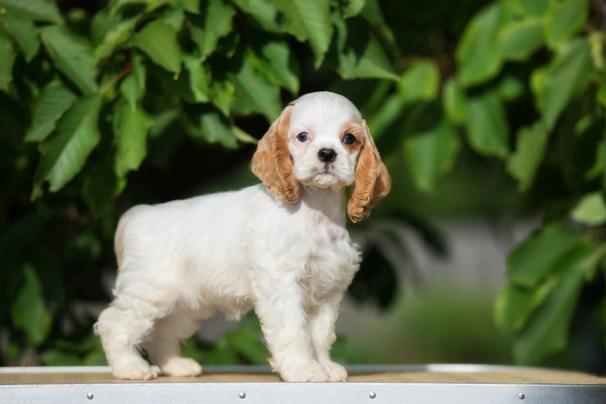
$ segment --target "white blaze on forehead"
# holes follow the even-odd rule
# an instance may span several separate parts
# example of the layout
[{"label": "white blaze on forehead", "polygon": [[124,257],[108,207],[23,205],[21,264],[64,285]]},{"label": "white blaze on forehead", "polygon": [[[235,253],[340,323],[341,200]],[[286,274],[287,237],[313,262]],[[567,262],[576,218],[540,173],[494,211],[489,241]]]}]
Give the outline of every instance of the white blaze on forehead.
[{"label": "white blaze on forehead", "polygon": [[357,108],[346,98],[340,95],[329,92],[317,92],[304,95],[295,101],[290,124],[292,131],[301,131],[308,130],[314,132],[314,135],[319,136],[333,134],[338,136],[343,129],[342,127],[346,122],[357,121],[361,121],[362,117]]}]

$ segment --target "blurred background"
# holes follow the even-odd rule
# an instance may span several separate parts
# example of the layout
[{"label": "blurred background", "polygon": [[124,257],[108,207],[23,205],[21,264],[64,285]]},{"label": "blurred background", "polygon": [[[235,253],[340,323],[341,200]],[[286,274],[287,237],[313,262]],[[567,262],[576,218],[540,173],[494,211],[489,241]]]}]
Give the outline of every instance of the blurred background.
[{"label": "blurred background", "polygon": [[[393,190],[365,222],[349,226],[353,236],[363,247],[365,260],[343,304],[333,356],[343,363],[476,363],[539,365],[606,373],[605,224],[606,156],[604,39],[606,32],[606,0],[436,0],[425,3],[408,0],[95,0],[0,0],[0,353],[0,365],[97,365],[107,363],[91,327],[100,311],[109,303],[116,270],[112,241],[119,214],[137,203],[154,203],[242,187],[257,182],[248,167],[256,144],[286,103],[307,92],[327,90],[346,95],[362,110],[393,180]],[[218,316],[204,323],[198,336],[185,343],[184,352],[206,364],[242,364],[267,363],[257,318],[250,314],[240,323],[230,323]]]}]

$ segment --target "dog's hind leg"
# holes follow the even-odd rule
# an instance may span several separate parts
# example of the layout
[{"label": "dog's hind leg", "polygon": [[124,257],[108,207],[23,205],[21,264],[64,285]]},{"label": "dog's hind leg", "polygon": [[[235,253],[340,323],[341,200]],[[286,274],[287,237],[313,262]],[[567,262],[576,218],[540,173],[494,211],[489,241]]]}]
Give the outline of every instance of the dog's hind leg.
[{"label": "dog's hind leg", "polygon": [[[152,362],[159,367],[163,374],[171,376],[194,376],[202,374],[202,368],[200,364],[193,359],[181,356],[181,343],[193,335],[199,327],[201,320],[200,316],[196,313],[188,310],[179,310],[172,313],[168,316],[158,321],[144,346]],[[205,315],[203,318],[210,317]]]},{"label": "dog's hind leg", "polygon": [[167,308],[161,308],[153,304],[132,296],[119,295],[108,308],[102,312],[95,326],[95,333],[99,335],[109,364],[115,377],[121,379],[149,379],[157,377],[156,373],[140,355],[139,348],[152,329],[156,320],[166,315]]}]

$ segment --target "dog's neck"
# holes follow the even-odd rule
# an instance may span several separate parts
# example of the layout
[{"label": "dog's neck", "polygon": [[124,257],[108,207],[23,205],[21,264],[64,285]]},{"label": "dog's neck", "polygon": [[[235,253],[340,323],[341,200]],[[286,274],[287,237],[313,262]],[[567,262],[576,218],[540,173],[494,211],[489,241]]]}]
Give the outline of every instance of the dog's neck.
[{"label": "dog's neck", "polygon": [[323,216],[332,222],[343,227],[346,225],[346,196],[344,188],[335,189],[333,188],[321,188],[310,186],[302,186],[300,196],[301,209],[307,209],[316,214]]}]

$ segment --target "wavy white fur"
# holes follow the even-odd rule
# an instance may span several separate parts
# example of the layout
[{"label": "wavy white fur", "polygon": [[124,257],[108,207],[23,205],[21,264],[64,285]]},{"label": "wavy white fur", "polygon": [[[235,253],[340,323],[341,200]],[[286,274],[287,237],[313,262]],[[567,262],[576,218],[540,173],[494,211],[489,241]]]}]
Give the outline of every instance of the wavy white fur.
[{"label": "wavy white fur", "polygon": [[[360,264],[360,255],[346,229],[346,210],[354,222],[363,218],[374,204],[389,191],[389,177],[359,112],[349,100],[334,93],[321,92],[305,95],[289,105],[260,142],[253,160],[253,170],[264,183],[236,191],[219,193],[155,205],[141,205],[132,208],[123,215],[116,230],[115,247],[119,268],[112,304],[100,315],[95,327],[115,377],[125,379],[148,379],[158,376],[138,351],[145,348],[151,361],[166,375],[189,376],[201,374],[202,368],[195,360],[181,357],[180,344],[197,330],[201,321],[220,311],[235,320],[253,307],[259,317],[274,369],[286,381],[344,381],[348,377],[345,368],[330,359],[330,349],[335,339],[335,324],[340,302]],[[353,184],[349,202],[344,189]]]}]

